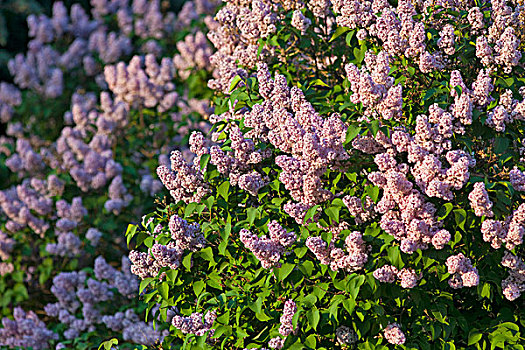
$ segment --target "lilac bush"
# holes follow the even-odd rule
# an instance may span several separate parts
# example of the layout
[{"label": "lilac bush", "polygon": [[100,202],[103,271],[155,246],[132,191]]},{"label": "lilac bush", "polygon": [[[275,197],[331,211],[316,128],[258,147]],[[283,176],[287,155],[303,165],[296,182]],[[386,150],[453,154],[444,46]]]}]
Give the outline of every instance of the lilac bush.
[{"label": "lilac bush", "polygon": [[[136,271],[144,288],[144,299],[166,325],[171,324],[168,312],[174,310],[180,321],[212,312],[217,316],[203,334],[182,331],[178,324],[163,341],[162,347],[188,349],[317,349],[350,348],[367,349],[522,348],[524,314],[520,302],[525,287],[523,273],[523,134],[525,111],[524,7],[522,1],[320,1],[226,0],[212,18],[204,19],[214,51],[209,57],[214,110],[209,133],[194,133],[188,141],[193,156],[185,160],[182,152],[171,153],[171,163],[156,168],[165,190],[156,210],[146,215],[146,224],[129,225],[126,238],[135,244],[129,258],[137,259]],[[188,225],[198,225],[203,244],[190,249],[178,249],[180,239],[167,230],[174,215]]]}]

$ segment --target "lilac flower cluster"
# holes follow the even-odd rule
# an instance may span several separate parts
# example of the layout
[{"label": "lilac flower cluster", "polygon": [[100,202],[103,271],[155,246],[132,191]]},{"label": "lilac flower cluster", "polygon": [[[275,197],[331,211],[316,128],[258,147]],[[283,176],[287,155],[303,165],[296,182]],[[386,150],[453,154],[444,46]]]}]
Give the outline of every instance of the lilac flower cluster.
[{"label": "lilac flower cluster", "polygon": [[205,334],[209,331],[208,338],[212,337],[215,331],[215,330],[211,328],[217,316],[215,311],[211,311],[204,314],[204,317],[202,313],[193,313],[189,316],[185,317],[178,315],[174,316],[171,322],[174,327],[180,330],[185,334],[194,334],[198,336],[201,336]]},{"label": "lilac flower cluster", "polygon": [[349,233],[345,240],[346,254],[343,249],[335,247],[334,240],[335,242],[337,234],[332,238],[332,242],[328,245],[321,237],[308,237],[306,241],[306,245],[323,265],[329,265],[332,271],[344,270],[351,272],[362,269],[368,260],[367,247],[362,237],[361,233],[357,231],[354,231]]},{"label": "lilac flower cluster", "polygon": [[286,248],[290,247],[296,240],[297,236],[292,232],[288,232],[276,221],[272,221],[268,223],[269,238],[264,235],[260,237],[246,229],[242,229],[240,233],[240,240],[256,257],[260,261],[263,268],[270,269],[275,267],[279,268],[281,264],[279,261],[281,257],[285,252]]},{"label": "lilac flower cluster", "polygon": [[395,283],[396,279],[400,281],[401,286],[408,289],[413,288],[417,286],[418,282],[422,277],[421,273],[418,275],[413,269],[405,268],[399,270],[394,266],[390,265],[386,265],[376,270],[373,273],[374,278],[384,283]]},{"label": "lilac flower cluster", "polygon": [[494,249],[499,249],[502,245],[504,243],[507,249],[511,250],[523,243],[523,237],[525,233],[525,204],[521,204],[505,221],[488,219],[488,220],[483,221],[481,231],[485,242],[489,242]]},{"label": "lilac flower cluster", "polygon": [[295,87],[290,89],[284,76],[278,74],[272,80],[266,64],[259,64],[257,75],[259,83],[259,88],[264,101],[253,106],[251,111],[245,114],[244,119],[245,126],[254,128],[250,136],[255,140],[267,141],[285,154],[275,157],[278,166],[282,168],[279,178],[294,200],[307,206],[311,206],[330,199],[333,195],[327,190],[322,188],[323,183],[321,177],[330,165],[335,165],[349,157],[343,147],[346,132],[346,128],[337,114],[325,119],[320,116],[306,99],[301,90]]},{"label": "lilac flower cluster", "polygon": [[187,79],[191,74],[194,69],[205,70],[211,69],[210,58],[213,52],[207,41],[205,34],[198,30],[195,34],[190,34],[185,37],[184,41],[177,42],[177,50],[180,52],[173,57],[173,64],[179,76],[183,79]]},{"label": "lilac flower cluster", "polygon": [[516,167],[515,168],[511,170],[509,174],[510,180],[511,183],[514,189],[518,191],[525,191],[525,174],[520,170]]},{"label": "lilac flower cluster", "polygon": [[493,204],[490,200],[484,184],[481,182],[476,182],[474,185],[474,189],[470,193],[468,197],[470,202],[471,207],[474,209],[475,215],[480,217],[483,216],[491,217],[494,215],[492,209]]},{"label": "lilac flower cluster", "polygon": [[232,0],[228,0],[224,6],[217,13],[214,21],[209,21],[208,26],[210,30],[208,37],[217,50],[209,59],[214,68],[213,79],[208,82],[208,86],[212,89],[228,93],[231,81],[236,75],[247,77],[247,71],[237,66],[252,68],[262,59],[268,55],[268,49],[264,49],[258,58],[259,39],[268,37],[275,32],[278,16],[278,7],[272,0],[259,0],[252,3]]},{"label": "lilac flower cluster", "polygon": [[279,333],[285,338],[277,337],[270,339],[268,344],[269,348],[276,349],[281,349],[287,336],[294,332],[292,321],[294,315],[297,311],[297,307],[295,303],[291,299],[286,301],[283,310],[283,312],[280,318],[280,322]]},{"label": "lilac flower cluster", "polygon": [[470,260],[461,253],[459,254],[450,256],[446,261],[446,265],[448,269],[448,273],[452,275],[448,282],[451,287],[455,289],[466,287],[473,287],[479,285],[479,276],[477,268],[473,267]]},{"label": "lilac flower cluster", "polygon": [[0,328],[0,346],[6,346],[10,348],[31,348],[37,350],[49,349],[49,342],[58,339],[58,335],[52,331],[47,329],[45,323],[41,321],[33,311],[26,312],[19,307],[15,307],[13,314],[14,316],[14,320],[4,317],[2,321],[3,328]]},{"label": "lilac flower cluster", "polygon": [[402,116],[402,85],[393,85],[393,78],[388,76],[391,70],[390,65],[391,58],[387,51],[381,51],[378,55],[374,55],[367,52],[365,56],[365,64],[360,69],[352,63],[347,64],[345,67],[346,74],[351,84],[352,93],[351,100],[354,104],[361,103],[367,110],[365,114],[370,115],[377,112],[383,119],[395,119],[399,120]]},{"label": "lilac flower cluster", "polygon": [[57,243],[49,243],[46,247],[46,251],[53,255],[66,256],[70,257],[77,256],[81,253],[81,247],[82,243],[79,237],[72,232],[82,221],[87,214],[87,209],[82,204],[82,197],[74,197],[71,204],[69,204],[64,200],[60,200],[56,202],[57,215],[60,219],[55,223],[55,234],[57,237]]},{"label": "lilac flower cluster", "polygon": [[525,290],[525,264],[522,258],[514,255],[508,251],[506,251],[504,256],[503,256],[501,264],[505,267],[510,268],[509,276],[502,281],[502,287],[503,293],[506,298],[511,301],[515,300],[520,297],[521,293]]},{"label": "lilac flower cluster", "polygon": [[366,196],[363,203],[361,199],[355,196],[345,196],[342,200],[348,209],[350,213],[350,215],[354,217],[355,221],[358,225],[371,220],[376,215],[375,210],[375,204],[369,196]]},{"label": "lilac flower cluster", "polygon": [[10,121],[14,113],[14,107],[19,106],[22,102],[21,92],[14,86],[4,82],[0,82],[0,122],[5,123]]},{"label": "lilac flower cluster", "polygon": [[100,326],[104,324],[115,332],[121,332],[125,340],[130,340],[139,344],[152,345],[162,337],[159,331],[154,331],[151,324],[146,324],[139,320],[133,309],[128,309],[123,313],[111,314],[103,308],[107,301],[113,306],[117,303],[122,303],[122,297],[129,299],[136,297],[138,290],[138,281],[131,273],[129,260],[124,256],[122,260],[122,269],[119,271],[107,263],[103,257],[99,256],[95,261],[94,272],[95,278],[89,277],[85,271],[77,272],[62,272],[53,279],[53,284],[51,291],[57,299],[57,302],[46,305],[45,310],[48,316],[58,318],[60,322],[68,327],[64,332],[65,339],[75,339],[83,332],[93,332]]},{"label": "lilac flower cluster", "polygon": [[163,58],[159,66],[153,54],[148,54],[143,58],[139,56],[134,56],[127,66],[124,62],[119,62],[116,66],[112,65],[108,65],[104,67],[104,76],[110,90],[114,93],[116,102],[121,101],[125,102],[134,109],[147,108],[155,108],[161,113],[166,111],[175,106],[179,96],[174,90],[175,86],[172,82],[175,72],[175,68],[172,61],[167,58]]},{"label": "lilac flower cluster", "polygon": [[[130,252],[129,257],[132,263],[131,269],[132,273],[138,276],[142,279],[150,277],[157,277],[162,268],[167,267],[170,269],[176,269],[180,266],[182,257],[186,250],[196,251],[205,247],[206,241],[197,223],[191,224],[174,214],[170,219],[169,225],[172,241],[165,245],[156,243],[145,253],[134,250]],[[163,272],[158,278],[163,279],[165,275]]]},{"label": "lilac flower cluster", "polygon": [[112,315],[103,315],[101,318],[102,323],[108,328],[117,333],[122,334],[122,338],[126,341],[138,344],[153,346],[162,341],[164,337],[168,335],[168,331],[160,331],[153,326],[153,322],[146,323],[142,321],[140,316],[132,309],[128,309],[124,312],[118,312]]},{"label": "lilac flower cluster", "polygon": [[164,165],[160,165],[157,169],[157,175],[164,185],[170,192],[171,196],[177,201],[183,201],[186,203],[195,202],[199,202],[210,193],[208,185],[203,178],[203,174],[198,164],[188,165],[180,151],[173,151],[170,157],[171,169]]},{"label": "lilac flower cluster", "polygon": [[401,345],[405,343],[406,341],[406,337],[402,330],[401,329],[400,325],[396,323],[391,323],[387,325],[387,326],[384,330],[384,336],[387,341],[391,344],[397,345]]}]

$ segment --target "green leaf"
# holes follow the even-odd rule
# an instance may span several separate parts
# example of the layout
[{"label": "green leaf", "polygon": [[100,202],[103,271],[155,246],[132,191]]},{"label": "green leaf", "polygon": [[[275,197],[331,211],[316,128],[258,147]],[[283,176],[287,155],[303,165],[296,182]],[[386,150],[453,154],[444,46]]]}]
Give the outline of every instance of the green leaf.
[{"label": "green leaf", "polygon": [[112,349],[114,345],[118,345],[118,339],[114,338],[112,339],[111,339],[102,343],[99,347],[98,349],[101,350],[103,346],[105,350],[110,350]]},{"label": "green leaf", "polygon": [[159,293],[162,297],[163,299],[168,300],[169,294],[169,286],[167,282],[162,282],[158,287]]},{"label": "green leaf", "polygon": [[303,222],[303,223],[307,223],[308,221],[309,220],[314,217],[314,216],[317,212],[317,211],[320,206],[321,205],[316,205],[312,207],[306,212]]},{"label": "green leaf", "polygon": [[286,279],[287,276],[291,273],[295,266],[294,264],[293,264],[286,263],[282,265],[281,268],[277,269],[276,270],[278,277],[278,281],[282,281]]},{"label": "green leaf", "polygon": [[230,85],[229,92],[232,92],[242,80],[242,78],[238,75],[236,75],[231,81]]},{"label": "green leaf", "polygon": [[443,220],[444,219],[449,215],[453,208],[454,207],[452,203],[445,203],[440,209],[437,214],[441,216],[438,217],[439,220]]},{"label": "green leaf", "polygon": [[465,231],[465,226],[467,214],[465,210],[463,209],[455,209],[454,212],[456,225],[457,225]]},{"label": "green leaf", "polygon": [[353,31],[350,31],[347,35],[345,39],[346,44],[349,46],[351,46],[351,42],[353,37],[354,36],[356,31],[355,30],[351,30]]},{"label": "green leaf", "polygon": [[510,141],[508,138],[502,137],[496,137],[495,141],[494,148],[495,153],[500,154],[504,153],[508,148],[510,143]]},{"label": "green leaf", "polygon": [[128,224],[128,226],[125,235],[127,238],[127,243],[128,249],[131,240],[134,236],[137,230],[138,226],[134,224]]},{"label": "green leaf", "polygon": [[340,208],[338,207],[333,207],[333,206],[325,209],[325,212],[332,221],[334,223],[339,223],[339,214]]},{"label": "green leaf", "polygon": [[361,129],[362,128],[350,125],[347,130],[345,143],[349,143],[360,133]]},{"label": "green leaf", "polygon": [[469,335],[468,338],[468,344],[469,346],[477,343],[482,339],[483,336],[484,335],[476,330],[472,330]]},{"label": "green leaf", "polygon": [[317,328],[320,318],[320,313],[318,309],[315,306],[306,313],[308,314],[306,314],[309,325],[315,330],[317,330]]},{"label": "green leaf", "polygon": [[223,197],[226,201],[228,200],[230,184],[229,181],[225,181],[218,187],[217,192],[219,195]]},{"label": "green leaf", "polygon": [[374,137],[376,136],[379,130],[379,120],[375,119],[377,120],[372,121],[372,123],[370,125],[370,129]]},{"label": "green leaf", "polygon": [[198,297],[204,289],[205,287],[205,283],[202,281],[197,281],[193,283],[193,289],[196,296]]},{"label": "green leaf", "polygon": [[204,170],[209,162],[211,156],[209,155],[211,154],[205,154],[201,156],[200,161],[200,166],[201,170]]},{"label": "green leaf", "polygon": [[338,27],[332,36],[332,37],[329,42],[331,42],[333,41],[340,36],[350,30],[349,28],[345,27]]},{"label": "green leaf", "polygon": [[142,293],[147,286],[155,279],[151,278],[145,278],[140,282],[139,289],[139,293]]}]

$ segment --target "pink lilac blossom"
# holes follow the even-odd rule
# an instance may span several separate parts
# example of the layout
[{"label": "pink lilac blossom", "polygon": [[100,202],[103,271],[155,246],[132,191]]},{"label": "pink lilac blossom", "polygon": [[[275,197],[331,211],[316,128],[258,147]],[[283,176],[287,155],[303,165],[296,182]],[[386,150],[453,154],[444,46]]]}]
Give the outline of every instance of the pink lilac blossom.
[{"label": "pink lilac blossom", "polygon": [[452,275],[448,282],[451,287],[455,289],[466,287],[473,287],[479,285],[479,276],[477,268],[473,267],[470,260],[461,253],[460,254],[451,256],[446,260],[446,264],[448,271],[448,273]]},{"label": "pink lilac blossom", "polygon": [[283,312],[280,318],[280,323],[279,332],[282,336],[286,337],[294,331],[292,321],[293,317],[297,310],[296,304],[291,300],[287,300],[284,305]]},{"label": "pink lilac blossom", "polygon": [[299,10],[295,10],[293,13],[292,17],[292,21],[291,23],[294,28],[298,29],[301,33],[301,35],[305,35],[307,30],[311,24],[311,20],[303,15],[303,13]]},{"label": "pink lilac blossom", "polygon": [[401,329],[399,324],[395,323],[392,323],[388,324],[384,331],[384,336],[387,341],[391,344],[397,345],[401,345],[405,343],[406,339],[405,335]]},{"label": "pink lilac blossom", "polygon": [[10,121],[14,113],[14,107],[19,106],[22,102],[22,98],[21,93],[15,86],[1,81],[0,86],[0,122],[6,123]]},{"label": "pink lilac blossom", "polygon": [[368,259],[368,249],[362,237],[361,233],[357,231],[354,231],[349,233],[345,240],[346,253],[342,248],[336,248],[334,243],[333,243],[337,236],[337,231],[332,240],[333,241],[329,245],[319,237],[308,237],[306,241],[306,245],[323,265],[329,265],[332,271],[337,271],[341,269],[350,272],[356,271],[363,268]]},{"label": "pink lilac blossom", "polygon": [[131,272],[142,279],[150,277],[164,279],[165,273],[158,274],[162,268],[177,269],[181,264],[183,255],[186,250],[196,251],[204,247],[206,242],[198,224],[191,224],[177,216],[173,215],[170,219],[169,226],[172,241],[165,245],[155,243],[146,253],[133,250],[129,253],[129,258],[132,264],[131,268]]},{"label": "pink lilac blossom", "polygon": [[212,90],[218,90],[228,94],[231,80],[237,75],[247,77],[247,71],[239,67],[253,68],[260,61],[265,59],[270,53],[271,48],[264,48],[258,56],[259,39],[268,37],[275,32],[278,18],[278,6],[271,1],[264,0],[251,3],[240,3],[230,0],[216,13],[215,20],[210,23],[208,37],[217,50],[209,59],[214,68],[213,77],[207,84]]},{"label": "pink lilac blossom", "polygon": [[194,334],[198,336],[201,336],[205,334],[209,331],[208,338],[211,338],[213,335],[215,330],[211,328],[217,316],[215,311],[210,311],[204,315],[201,313],[193,313],[189,316],[185,317],[178,315],[174,316],[172,320],[172,325],[176,328],[180,330],[185,334]]},{"label": "pink lilac blossom", "polygon": [[475,215],[480,217],[483,216],[491,217],[495,215],[492,210],[493,203],[490,200],[484,184],[485,183],[479,182],[474,183],[474,189],[470,193],[468,197],[470,202],[471,206],[474,210]]},{"label": "pink lilac blossom", "polygon": [[520,170],[516,167],[509,172],[510,181],[514,189],[518,191],[525,191],[525,174]]},{"label": "pink lilac blossom", "polygon": [[507,249],[511,250],[523,243],[523,237],[525,233],[525,204],[521,204],[513,213],[513,214],[504,221],[492,220],[490,219],[483,222],[481,230],[485,242],[490,242],[492,247],[498,250],[504,242]]},{"label": "pink lilac blossom", "polygon": [[170,192],[171,196],[177,201],[183,200],[186,203],[195,202],[199,202],[210,193],[208,184],[204,181],[202,172],[199,166],[187,164],[180,151],[175,151],[171,153],[170,161],[171,165],[171,171],[167,166],[162,165],[157,168],[157,174],[164,185]]},{"label": "pink lilac blossom", "polygon": [[187,35],[183,41],[177,42],[176,46],[179,53],[174,56],[173,59],[174,66],[179,76],[183,79],[187,79],[195,68],[200,70],[205,69],[211,69],[210,58],[213,52],[208,43],[205,35],[200,30],[194,34]]},{"label": "pink lilac blossom", "polygon": [[171,60],[167,58],[163,58],[160,65],[157,63],[156,59],[152,54],[148,54],[143,58],[139,56],[134,56],[127,66],[124,62],[119,62],[116,66],[110,65],[105,66],[104,71],[104,75],[109,88],[116,95],[115,102],[121,101],[125,102],[134,108],[156,108],[161,113],[166,111],[175,106],[179,96],[174,90],[175,86],[172,82],[175,73],[175,69]]},{"label": "pink lilac blossom", "polygon": [[514,255],[510,252],[506,251],[504,256],[503,256],[501,264],[505,267],[510,269],[508,277],[502,281],[502,287],[503,293],[506,299],[513,301],[520,297],[522,292],[525,291],[525,264],[522,258]]},{"label": "pink lilac blossom", "polygon": [[280,259],[285,252],[287,248],[291,246],[295,241],[297,237],[294,233],[286,231],[280,224],[275,221],[271,221],[268,225],[269,236],[264,235],[260,237],[246,229],[242,229],[240,233],[240,240],[255,256],[261,263],[261,267],[268,269],[281,266]]}]

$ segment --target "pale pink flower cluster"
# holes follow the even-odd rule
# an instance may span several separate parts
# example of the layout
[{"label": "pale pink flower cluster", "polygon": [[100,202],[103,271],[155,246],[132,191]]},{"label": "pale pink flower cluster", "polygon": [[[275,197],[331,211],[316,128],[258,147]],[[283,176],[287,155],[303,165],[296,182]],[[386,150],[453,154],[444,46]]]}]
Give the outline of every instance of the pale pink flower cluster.
[{"label": "pale pink flower cluster", "polygon": [[510,181],[514,189],[518,191],[525,191],[525,174],[520,170],[516,167],[509,172]]},{"label": "pale pink flower cluster", "polygon": [[502,287],[503,293],[506,298],[511,301],[515,300],[520,297],[522,292],[525,291],[525,264],[522,258],[514,255],[508,251],[506,251],[504,256],[503,256],[501,264],[505,267],[510,268],[509,276],[502,281]]},{"label": "pale pink flower cluster", "polygon": [[390,63],[391,57],[385,50],[376,55],[366,53],[365,58],[366,66],[362,66],[360,69],[352,63],[347,64],[344,69],[351,84],[352,95],[350,100],[354,103],[361,103],[368,111],[365,113],[370,114],[375,111],[385,119],[394,119],[399,120],[402,116],[402,85],[393,85],[393,78],[388,76],[390,72]]},{"label": "pale pink flower cluster", "polygon": [[[451,237],[449,232],[441,228],[442,223],[436,220],[435,216],[436,208],[432,203],[426,201],[422,195],[407,178],[408,165],[404,164],[398,165],[395,159],[388,153],[376,155],[375,159],[380,171],[368,174],[368,179],[383,190],[383,195],[375,208],[377,212],[383,215],[380,221],[381,228],[400,241],[400,247],[403,252],[410,254],[419,249],[427,249],[430,242],[437,249],[442,249]],[[399,151],[409,149],[409,162],[413,156],[412,152],[417,152],[418,146],[413,144],[408,148],[409,135],[396,130],[392,136],[393,143]],[[412,171],[417,180],[423,170],[432,174],[441,167],[431,163],[427,165],[422,162],[426,158],[421,158],[420,164],[425,166],[424,170],[416,164]],[[443,186],[437,189],[450,191],[449,187]],[[427,190],[428,195],[439,194]],[[428,181],[431,177],[420,178]],[[425,185],[421,180],[420,186]],[[419,149],[419,154],[424,153]]]},{"label": "pale pink flower cluster", "polygon": [[349,211],[351,216],[353,216],[357,224],[361,224],[365,222],[369,221],[376,216],[375,208],[375,204],[369,196],[364,197],[364,202],[359,198],[355,196],[351,196],[347,195],[342,199]]},{"label": "pale pink flower cluster", "polygon": [[306,245],[323,265],[329,265],[332,271],[344,270],[351,272],[362,269],[368,260],[367,247],[362,237],[361,233],[357,231],[354,231],[349,233],[345,240],[346,253],[343,249],[335,247],[334,241],[337,235],[332,238],[332,242],[328,245],[321,237],[308,237],[306,241]]},{"label": "pale pink flower cluster", "polygon": [[386,265],[382,267],[377,269],[373,273],[374,278],[384,283],[393,283],[399,280],[402,287],[405,288],[413,288],[417,286],[418,282],[422,277],[422,275],[416,273],[413,269],[405,268],[398,270],[395,266],[391,265]]},{"label": "pale pink flower cluster", "polygon": [[205,334],[209,331],[208,336],[210,338],[214,335],[215,330],[211,328],[217,316],[215,311],[210,311],[204,315],[201,313],[193,313],[189,316],[185,317],[177,315],[173,317],[172,321],[172,325],[176,328],[180,330],[185,334],[194,334],[198,336],[201,336]]},{"label": "pale pink flower cluster", "polygon": [[488,193],[483,182],[476,182],[473,189],[468,196],[472,209],[474,209],[475,215],[480,217],[483,216],[491,217],[494,216],[492,209],[493,204],[489,197]]},{"label": "pale pink flower cluster", "polygon": [[480,9],[479,7],[471,7],[468,12],[468,14],[467,18],[473,30],[476,31],[481,29],[484,27],[483,14]]},{"label": "pale pink flower cluster", "polygon": [[175,73],[175,68],[172,61],[168,58],[164,57],[159,65],[154,55],[148,54],[143,58],[139,56],[134,56],[127,66],[124,62],[119,62],[116,66],[108,65],[104,67],[104,75],[109,88],[114,93],[116,102],[123,101],[135,109],[139,108],[155,108],[161,113],[166,111],[175,106],[179,96],[175,91],[175,86],[172,81]]},{"label": "pale pink flower cluster", "polygon": [[439,34],[440,34],[440,38],[437,43],[440,48],[448,55],[453,55],[455,52],[455,41],[454,28],[451,24],[446,24],[442,29]]},{"label": "pale pink flower cluster", "polygon": [[195,223],[191,224],[174,214],[170,219],[169,226],[172,241],[165,245],[155,243],[147,252],[141,252],[134,250],[130,251],[129,258],[132,264],[131,268],[131,272],[142,279],[152,277],[154,278],[159,277],[161,280],[165,278],[165,273],[158,274],[162,268],[177,269],[180,267],[183,254],[186,250],[196,251],[204,247],[206,242],[199,225]]},{"label": "pale pink flower cluster", "polygon": [[170,157],[171,169],[164,165],[160,165],[157,169],[157,174],[164,185],[170,192],[173,198],[177,201],[183,200],[186,203],[195,202],[199,202],[210,193],[208,184],[204,181],[202,172],[198,165],[191,165],[186,162],[181,152],[179,151],[173,151]]},{"label": "pale pink flower cluster", "polygon": [[461,252],[460,254],[451,256],[446,260],[447,272],[453,276],[448,280],[448,284],[455,289],[466,287],[473,287],[479,285],[479,276],[477,268],[473,267],[471,262],[469,258],[465,257]]},{"label": "pale pink flower cluster", "polygon": [[[254,141],[243,134],[238,126],[232,123],[228,127],[231,151],[224,151],[217,145],[211,146],[209,150],[201,147],[200,153],[196,153],[199,156],[205,153],[210,153],[210,163],[216,166],[220,173],[229,176],[230,184],[238,186],[252,195],[256,196],[259,189],[266,184],[261,174],[253,169],[254,165],[260,163],[263,159],[268,157],[269,153],[256,150]],[[223,114],[221,117],[229,118]]]},{"label": "pale pink flower cluster", "polygon": [[305,16],[304,15],[301,11],[302,10],[296,10],[293,12],[291,25],[295,28],[299,30],[301,33],[301,35],[305,35],[307,30],[310,26],[311,24],[311,20]]},{"label": "pale pink flower cluster", "polygon": [[520,41],[516,36],[514,28],[511,26],[507,26],[503,33],[496,42],[494,49],[496,53],[495,60],[496,63],[504,66],[504,70],[506,73],[510,73],[513,67],[519,64],[522,54],[519,49]]},{"label": "pale pink flower cluster", "polygon": [[294,331],[292,321],[294,315],[297,311],[297,307],[295,303],[291,299],[286,301],[284,306],[282,316],[281,314],[280,320],[281,326],[280,324],[279,332],[282,336],[286,337]]},{"label": "pale pink flower cluster", "polygon": [[396,323],[391,323],[387,325],[387,326],[384,330],[384,336],[387,341],[391,344],[397,345],[401,345],[405,343],[406,339],[405,335],[401,329],[400,325]]},{"label": "pale pink flower cluster", "polygon": [[259,64],[257,76],[259,83],[259,88],[264,100],[261,104],[254,105],[252,109],[245,117],[245,125],[249,127],[255,126],[252,138],[269,142],[285,154],[277,156],[275,160],[278,166],[282,168],[279,178],[294,200],[303,204],[311,206],[329,199],[332,195],[328,190],[324,189],[321,177],[329,166],[345,160],[348,156],[343,146],[346,133],[346,128],[339,116],[335,114],[325,119],[315,111],[313,107],[306,99],[301,90],[295,87],[289,89],[285,77],[278,74],[272,80],[266,64]]},{"label": "pale pink flower cluster", "polygon": [[214,21],[209,23],[209,30],[208,37],[215,47],[217,51],[212,55],[210,60],[214,68],[213,78],[207,83],[211,89],[229,93],[230,82],[236,75],[247,77],[247,72],[238,66],[252,68],[262,59],[268,56],[268,49],[264,49],[258,58],[259,39],[267,38],[276,31],[277,15],[278,6],[269,0],[258,0],[251,2],[242,2],[227,0],[225,5],[217,13]]},{"label": "pale pink flower cluster", "polygon": [[[338,26],[357,28],[362,41],[366,37],[379,39],[384,49],[391,55],[418,58],[420,71],[427,73],[444,66],[441,52],[429,53],[426,47],[426,37],[425,24],[413,18],[418,13],[411,1],[399,1],[397,7],[393,7],[386,1],[360,1],[354,0],[350,1],[338,0],[332,2],[334,11],[337,15],[336,19]],[[451,37],[446,31],[446,40],[441,40],[442,45],[446,44],[446,48],[450,51]]]},{"label": "pale pink flower cluster", "polygon": [[183,41],[177,42],[176,46],[179,53],[174,56],[173,59],[174,66],[179,76],[183,79],[187,79],[192,73],[194,69],[205,70],[211,70],[210,57],[213,52],[207,41],[206,36],[200,30],[194,34],[187,35]]},{"label": "pale pink flower cluster", "polygon": [[22,103],[22,99],[21,92],[14,86],[10,84],[4,82],[0,82],[0,122],[5,123],[10,121],[14,113],[14,107],[18,106]]},{"label": "pale pink flower cluster", "polygon": [[297,237],[294,232],[288,232],[276,221],[272,221],[268,223],[269,238],[265,235],[260,237],[246,229],[242,229],[240,233],[240,240],[256,257],[260,261],[263,268],[270,269],[275,267],[279,268],[281,264],[279,261],[281,257],[285,252],[287,248],[291,246],[296,241]]},{"label": "pale pink flower cluster", "polygon": [[504,221],[494,220],[490,219],[483,222],[481,230],[484,241],[489,242],[494,249],[499,249],[504,242],[507,249],[511,250],[523,243],[523,237],[525,233],[525,204],[521,204],[513,213],[513,214]]}]

